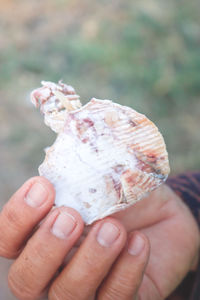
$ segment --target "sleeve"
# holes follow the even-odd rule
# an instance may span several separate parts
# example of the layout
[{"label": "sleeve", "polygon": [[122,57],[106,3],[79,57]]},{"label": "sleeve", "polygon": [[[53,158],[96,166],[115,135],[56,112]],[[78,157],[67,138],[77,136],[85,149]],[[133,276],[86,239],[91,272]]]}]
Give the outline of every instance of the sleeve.
[{"label": "sleeve", "polygon": [[191,173],[182,174],[175,176],[171,177],[167,180],[167,184],[182,198],[185,203],[190,209],[196,220],[200,228],[200,172],[195,172]]},{"label": "sleeve", "polygon": [[[166,183],[177,193],[184,202],[190,209],[198,224],[200,229],[200,172],[192,172],[190,173],[186,173],[175,176],[169,178]],[[173,294],[172,297],[181,296],[180,298],[173,298],[169,297],[168,299],[181,299],[200,300],[200,261],[197,270],[195,274],[191,272],[188,275],[177,289]]]}]

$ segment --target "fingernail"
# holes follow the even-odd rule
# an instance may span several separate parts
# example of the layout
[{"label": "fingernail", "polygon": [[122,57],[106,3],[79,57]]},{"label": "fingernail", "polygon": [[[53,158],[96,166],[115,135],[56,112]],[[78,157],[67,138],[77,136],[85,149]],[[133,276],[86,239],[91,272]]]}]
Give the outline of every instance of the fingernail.
[{"label": "fingernail", "polygon": [[97,235],[97,240],[99,244],[105,247],[110,247],[115,241],[118,237],[120,233],[119,229],[112,223],[106,222],[101,227]]},{"label": "fingernail", "polygon": [[41,206],[45,201],[48,195],[48,193],[46,189],[43,185],[39,183],[35,183],[31,188],[25,198],[26,203],[30,206],[35,208]]},{"label": "fingernail", "polygon": [[130,240],[128,246],[128,250],[129,254],[134,255],[136,256],[140,254],[144,247],[145,243],[144,239],[138,234],[134,235]]},{"label": "fingernail", "polygon": [[66,239],[72,233],[75,228],[77,223],[75,218],[70,214],[66,212],[61,212],[56,219],[52,228],[52,233],[57,237],[61,239]]}]

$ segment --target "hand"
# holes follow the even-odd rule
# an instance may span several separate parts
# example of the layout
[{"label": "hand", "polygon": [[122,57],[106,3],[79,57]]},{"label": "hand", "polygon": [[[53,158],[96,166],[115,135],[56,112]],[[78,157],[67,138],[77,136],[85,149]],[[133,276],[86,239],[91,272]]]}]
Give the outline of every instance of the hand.
[{"label": "hand", "polygon": [[47,291],[50,300],[82,300],[98,299],[103,300],[112,299],[119,300],[135,299],[149,256],[149,243],[144,234],[137,232],[130,233],[127,241],[127,233],[123,225],[116,219],[110,217],[95,223],[91,228],[87,236],[68,264],[60,270],[66,256],[83,233],[83,222],[79,214],[73,209],[64,207],[52,209],[54,198],[54,191],[52,186],[45,178],[35,177],[26,182],[12,197],[2,210],[0,217],[1,228],[0,233],[0,256],[15,259],[8,276],[8,281],[11,289],[18,299],[25,300],[41,299]]},{"label": "hand", "polygon": [[149,262],[144,275],[142,283],[139,290],[139,299],[149,300],[165,299],[178,285],[190,270],[195,269],[198,259],[198,253],[200,241],[199,232],[196,222],[189,210],[180,198],[167,186],[163,185],[158,189],[151,193],[148,197],[125,211],[122,211],[114,215],[125,227],[128,232],[132,231],[136,229],[143,233],[149,238],[151,246],[151,250]]}]

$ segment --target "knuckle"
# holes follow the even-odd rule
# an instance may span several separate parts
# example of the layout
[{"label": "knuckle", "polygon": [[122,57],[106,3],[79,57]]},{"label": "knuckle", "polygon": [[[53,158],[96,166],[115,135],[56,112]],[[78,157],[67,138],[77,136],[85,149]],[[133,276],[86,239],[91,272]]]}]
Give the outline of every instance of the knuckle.
[{"label": "knuckle", "polygon": [[48,297],[49,300],[59,300],[68,299],[73,300],[77,299],[77,297],[71,294],[70,291],[67,290],[66,287],[64,287],[56,283],[57,284],[53,284],[49,290]]},{"label": "knuckle", "polygon": [[111,284],[107,283],[108,284],[103,285],[102,290],[100,290],[100,298],[99,296],[98,300],[104,299],[106,300],[117,299],[133,299],[133,297],[137,291],[140,284],[133,281],[131,281],[131,282],[125,278],[119,277],[118,275],[117,281],[112,282]]},{"label": "knuckle", "polygon": [[20,280],[20,276],[19,276],[12,270],[12,266],[10,272],[9,270],[8,279],[8,284],[10,289],[17,298],[21,300],[34,300],[38,299],[38,297],[37,295],[33,295],[33,291],[25,284]]},{"label": "knuckle", "polygon": [[110,287],[105,290],[107,291],[103,291],[105,292],[101,294],[101,291],[100,294],[97,299],[100,300],[106,300],[121,299],[127,299],[129,298],[124,298],[124,296],[121,292],[119,293],[118,289],[114,287]]},{"label": "knuckle", "polygon": [[14,227],[11,229],[15,229],[17,231],[22,229],[23,225],[20,218],[19,217],[16,210],[11,206],[10,205],[6,205],[4,208],[3,212],[4,216],[5,217],[7,221],[9,226]]},{"label": "knuckle", "polygon": [[12,250],[8,248],[8,246],[3,245],[1,240],[0,249],[0,256],[8,259],[13,259],[15,258],[19,255],[19,251]]},{"label": "knuckle", "polygon": [[[94,272],[94,271],[98,272],[99,266],[96,264],[94,264],[93,259],[90,258],[87,253],[84,255],[85,271],[86,272],[90,274]],[[94,253],[93,255],[95,255]]]},{"label": "knuckle", "polygon": [[[32,259],[35,260],[36,257],[37,259],[37,261],[40,262],[53,262],[55,259],[55,253],[51,250],[53,249],[48,248],[46,244],[42,244],[44,243],[38,240],[34,240],[36,241],[29,240],[27,243],[27,249],[28,247],[32,254]],[[32,262],[34,263],[34,261]]]},{"label": "knuckle", "polygon": [[84,268],[79,273],[79,275],[82,275],[82,277],[89,276],[89,278],[91,274],[100,274],[102,270],[102,262],[99,262],[98,251],[97,253],[93,252],[94,253],[88,252],[87,252],[83,254]]}]

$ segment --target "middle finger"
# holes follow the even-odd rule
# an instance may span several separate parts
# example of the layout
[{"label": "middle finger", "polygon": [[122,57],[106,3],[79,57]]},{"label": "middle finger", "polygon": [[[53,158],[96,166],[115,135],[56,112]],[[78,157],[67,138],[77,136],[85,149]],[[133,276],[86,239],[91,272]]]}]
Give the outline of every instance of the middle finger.
[{"label": "middle finger", "polygon": [[38,230],[28,242],[21,254],[11,267],[8,278],[10,287],[16,296],[23,300],[35,299],[40,295],[54,275],[62,263],[66,255],[80,236],[83,230],[83,222],[79,214],[74,210],[70,208],[66,208],[62,207],[54,210],[47,218]]},{"label": "middle finger", "polygon": [[98,287],[108,272],[124,246],[126,241],[126,232],[122,224],[118,221],[112,218],[107,218],[98,222],[93,226],[88,235],[72,259],[53,283],[50,289],[49,295],[49,299],[54,300],[73,300],[80,299],[78,300],[89,299],[95,293]]}]

